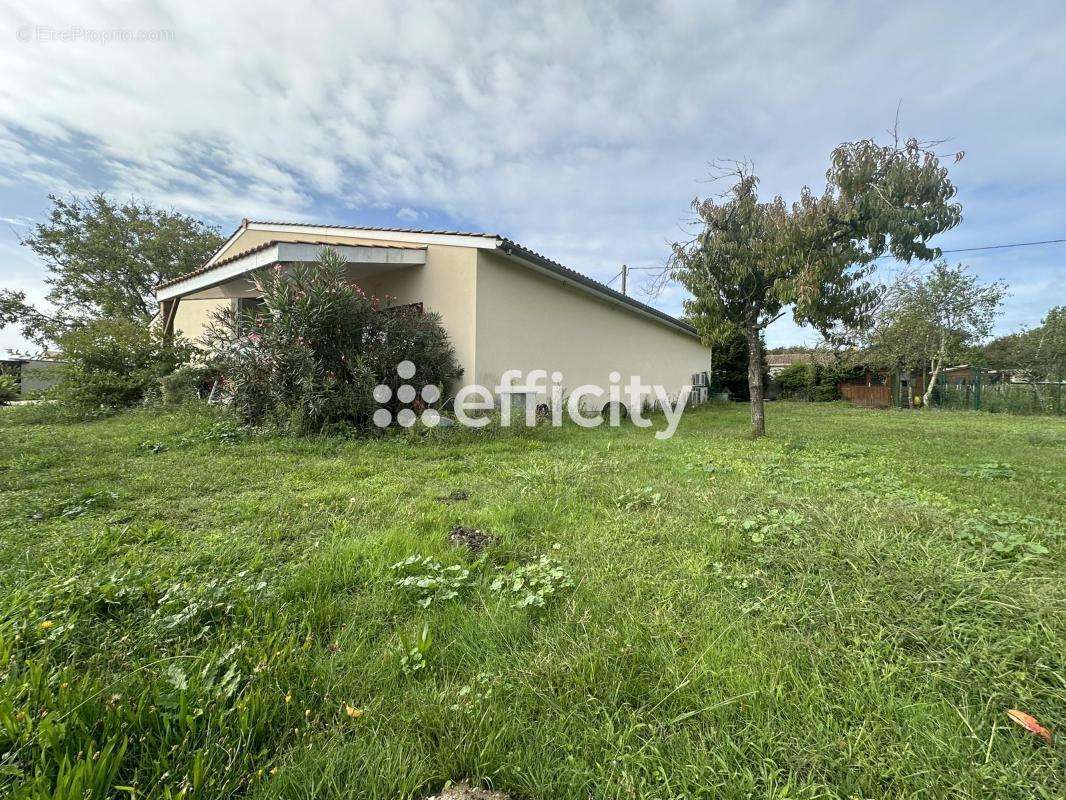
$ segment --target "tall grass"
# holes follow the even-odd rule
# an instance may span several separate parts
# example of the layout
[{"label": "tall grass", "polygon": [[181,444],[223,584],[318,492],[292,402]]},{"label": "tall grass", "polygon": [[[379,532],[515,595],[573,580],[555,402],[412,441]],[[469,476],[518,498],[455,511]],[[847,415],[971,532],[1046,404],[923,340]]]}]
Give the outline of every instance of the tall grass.
[{"label": "tall grass", "polygon": [[[675,438],[660,443],[646,430],[561,428],[499,437],[438,430],[423,439],[409,432],[370,441],[277,438],[245,432],[211,409],[137,411],[81,424],[51,419],[40,409],[0,409],[0,796],[7,798],[422,798],[459,779],[504,789],[517,798],[1057,798],[1065,795],[1063,736],[1050,746],[1010,722],[1006,710],[1023,709],[1057,732],[1066,724],[1064,530],[1066,422],[1052,418],[874,412],[836,406],[778,403],[771,410],[769,439],[751,441],[743,404],[690,412]],[[482,553],[454,546],[448,537],[456,524],[494,536]]]}]

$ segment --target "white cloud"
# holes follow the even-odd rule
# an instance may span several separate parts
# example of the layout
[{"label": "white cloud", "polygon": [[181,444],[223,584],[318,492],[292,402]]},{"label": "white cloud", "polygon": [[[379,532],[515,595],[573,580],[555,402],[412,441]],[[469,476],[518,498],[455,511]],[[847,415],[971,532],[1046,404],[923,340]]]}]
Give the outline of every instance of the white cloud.
[{"label": "white cloud", "polygon": [[[458,226],[502,232],[605,281],[625,263],[662,263],[693,196],[712,190],[700,181],[713,158],[754,158],[767,191],[794,196],[801,184],[822,182],[829,150],[841,140],[884,132],[902,99],[904,126],[921,137],[952,135],[969,156],[955,169],[968,221],[945,241],[969,244],[1063,232],[1060,210],[1066,203],[1061,75],[1066,73],[1066,19],[1056,3],[1029,4],[1025,13],[1005,17],[999,4],[969,5],[964,15],[952,7],[902,3],[888,13],[850,4],[792,3],[778,8],[681,0],[613,7],[597,4],[404,3],[360,2],[305,9],[280,0],[206,5],[164,0],[148,5],[22,1],[0,9],[0,75],[0,193],[98,188],[132,194],[231,224],[243,217],[357,222],[368,210],[394,209],[398,219],[447,220]],[[156,43],[18,42],[14,32],[27,25],[173,30],[172,41]],[[660,304],[676,312],[681,298],[670,295]]]}]

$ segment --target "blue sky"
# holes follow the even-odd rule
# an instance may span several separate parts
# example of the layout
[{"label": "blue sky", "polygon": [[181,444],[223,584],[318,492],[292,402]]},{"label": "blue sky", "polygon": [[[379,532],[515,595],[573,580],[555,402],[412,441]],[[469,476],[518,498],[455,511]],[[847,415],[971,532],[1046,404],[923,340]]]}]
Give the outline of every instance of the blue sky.
[{"label": "blue sky", "polygon": [[[211,220],[229,233],[243,218],[474,230],[501,233],[603,281],[615,276],[621,266],[662,266],[672,241],[687,237],[690,199],[714,190],[704,180],[714,159],[751,159],[766,193],[794,198],[803,184],[821,189],[829,151],[843,140],[886,134],[900,105],[903,133],[928,139],[951,137],[944,151],[966,150],[966,159],[952,168],[965,221],[938,242],[945,249],[1066,237],[1066,17],[1058,3],[995,4],[711,3],[707,2],[607,3],[321,3],[309,11],[294,3],[38,2],[0,6],[0,163],[0,285],[43,296],[42,269],[17,239],[47,208],[46,194],[106,190],[120,197],[132,195]],[[1049,306],[1066,303],[1066,245],[970,253],[958,257],[987,280],[1004,279],[1012,288],[997,331],[1036,324]],[[816,337],[785,319],[768,331],[770,345],[813,342]],[[650,299],[637,287],[638,298],[678,314],[683,295],[675,286]],[[0,350],[23,345],[15,330],[0,331]]]}]

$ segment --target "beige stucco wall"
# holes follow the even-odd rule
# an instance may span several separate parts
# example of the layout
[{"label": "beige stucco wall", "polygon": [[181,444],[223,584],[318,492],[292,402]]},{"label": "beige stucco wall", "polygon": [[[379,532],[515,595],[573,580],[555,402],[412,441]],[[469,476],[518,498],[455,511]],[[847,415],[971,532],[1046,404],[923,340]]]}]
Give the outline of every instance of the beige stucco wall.
[{"label": "beige stucco wall", "polygon": [[662,384],[672,397],[691,381],[691,374],[710,369],[710,350],[696,338],[513,261],[493,251],[480,250],[477,281],[476,383],[493,387],[507,369],[561,371],[566,392],[586,383],[607,387],[611,371],[619,371],[623,383],[636,374],[644,384]]},{"label": "beige stucco wall", "polygon": [[202,338],[217,311],[231,306],[232,301],[228,299],[193,299],[184,297],[179,299],[174,318],[174,332],[195,344],[202,343]]},{"label": "beige stucco wall", "polygon": [[426,264],[418,266],[406,266],[376,275],[361,283],[365,290],[395,305],[422,302],[426,311],[440,314],[442,324],[456,350],[458,361],[463,370],[462,383],[472,382],[476,367],[476,290],[477,250],[473,248],[431,245],[427,249]]}]

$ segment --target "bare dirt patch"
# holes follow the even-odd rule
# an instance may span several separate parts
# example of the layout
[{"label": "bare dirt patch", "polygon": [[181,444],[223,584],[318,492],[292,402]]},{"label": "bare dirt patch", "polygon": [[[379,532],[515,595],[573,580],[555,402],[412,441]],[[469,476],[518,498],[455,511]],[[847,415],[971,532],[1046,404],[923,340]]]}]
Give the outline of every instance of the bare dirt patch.
[{"label": "bare dirt patch", "polygon": [[450,542],[457,547],[464,547],[473,555],[479,554],[485,549],[493,545],[498,541],[497,537],[482,530],[456,525],[448,536]]},{"label": "bare dirt patch", "polygon": [[426,800],[510,800],[509,796],[502,792],[486,790],[469,786],[465,784],[460,784],[443,791],[439,794],[426,798]]}]

